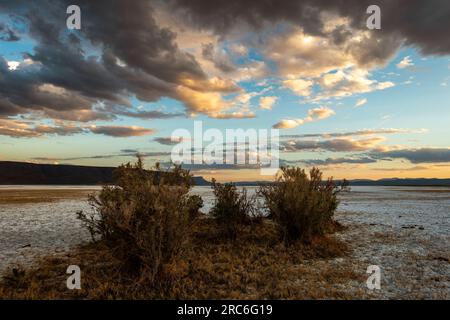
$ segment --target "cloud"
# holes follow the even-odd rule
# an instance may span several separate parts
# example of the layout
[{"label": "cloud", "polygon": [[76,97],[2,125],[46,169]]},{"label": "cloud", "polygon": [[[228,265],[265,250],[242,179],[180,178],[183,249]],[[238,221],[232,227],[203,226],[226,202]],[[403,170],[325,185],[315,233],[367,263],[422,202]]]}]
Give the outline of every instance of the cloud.
[{"label": "cloud", "polygon": [[[391,43],[386,39],[387,43],[381,43],[374,33],[367,33],[367,31],[355,31],[351,36],[345,37],[338,42],[333,41],[334,31],[340,28],[347,28],[352,33],[348,20],[330,17],[328,23],[323,34],[314,36],[306,33],[304,29],[299,27],[293,27],[281,35],[276,34],[268,40],[264,48],[265,55],[277,65],[280,76],[285,78],[282,82],[284,87],[288,88],[298,95],[307,98],[304,100],[311,102],[327,99],[348,97],[354,94],[371,92],[377,90],[382,90],[394,85],[392,81],[379,82],[370,78],[370,70],[377,67],[382,67],[393,57],[399,46]],[[380,48],[384,48],[386,52],[380,53]],[[326,14],[322,19],[327,20]],[[378,47],[373,47],[375,42]]]},{"label": "cloud", "polygon": [[397,68],[402,69],[409,68],[413,66],[414,66],[414,64],[411,59],[410,56],[405,56],[397,65],[396,64]]},{"label": "cloud", "polygon": [[176,145],[185,140],[185,138],[181,137],[157,137],[152,140],[155,141],[163,145],[168,145],[173,146],[171,145]]},{"label": "cloud", "polygon": [[423,166],[413,166],[415,167],[403,168],[372,168],[372,170],[377,171],[398,172],[409,171],[414,171],[429,170],[430,168],[431,167]]},{"label": "cloud", "polygon": [[2,23],[0,23],[0,41],[12,42],[19,41],[20,39],[19,35],[9,27]]},{"label": "cloud", "polygon": [[99,159],[110,159],[120,157],[134,157],[138,154],[143,157],[163,157],[168,156],[172,153],[168,152],[141,152],[137,150],[131,149],[125,149],[117,153],[109,154],[93,155],[74,157],[67,157],[63,158],[53,157],[37,157],[31,158],[31,160],[42,161],[76,161],[80,160]]},{"label": "cloud", "polygon": [[210,117],[218,119],[249,119],[254,118],[257,116],[252,112],[230,112],[228,113],[220,113],[210,114]]},{"label": "cloud", "polygon": [[118,111],[114,113],[116,114],[134,118],[145,119],[147,120],[152,119],[168,119],[173,118],[180,117],[184,116],[184,113],[167,113],[160,111],[156,110],[148,111],[143,110],[137,111],[132,111],[125,110],[121,111]]},{"label": "cloud", "polygon": [[267,110],[271,110],[273,106],[276,102],[278,98],[275,96],[264,96],[266,97],[261,97],[259,100],[259,108],[262,109]]},{"label": "cloud", "polygon": [[292,152],[309,150],[308,151],[318,150],[322,150],[336,152],[344,152],[365,151],[370,150],[376,147],[381,142],[385,141],[385,138],[381,137],[374,137],[371,138],[356,140],[348,138],[340,138],[328,140],[319,141],[309,140],[296,140],[284,142],[282,144],[284,151]]},{"label": "cloud", "polygon": [[231,107],[231,103],[224,100],[221,94],[217,92],[204,92],[191,89],[183,86],[179,86],[177,90],[178,95],[185,103],[189,112],[194,113],[216,114],[221,112]]},{"label": "cloud", "polygon": [[365,98],[361,98],[363,99],[358,99],[357,103],[356,101],[355,107],[360,107],[366,104],[369,101]]},{"label": "cloud", "polygon": [[241,43],[235,43],[230,46],[230,50],[235,54],[241,56],[246,56],[248,53],[248,48],[244,45]]},{"label": "cloud", "polygon": [[320,159],[302,160],[295,161],[297,162],[304,163],[308,165],[321,166],[333,165],[342,164],[365,164],[374,163],[378,161],[368,157],[362,157],[358,158],[328,158],[324,160]]},{"label": "cloud", "polygon": [[212,62],[216,68],[223,72],[227,73],[231,72],[236,71],[237,67],[234,64],[230,59],[226,52],[222,50],[217,50],[211,42],[207,44],[203,44],[202,49],[202,54],[203,58],[207,59],[207,60]]},{"label": "cloud", "polygon": [[118,137],[126,137],[141,136],[148,135],[152,134],[156,132],[154,129],[150,129],[137,126],[93,126],[88,129],[92,132],[96,134],[102,134],[107,136]]},{"label": "cloud", "polygon": [[11,70],[17,70],[18,66],[19,68],[20,62],[18,61],[7,61],[8,69]]},{"label": "cloud", "polygon": [[[0,56],[0,118],[29,115],[34,117],[81,122],[104,120],[111,121],[123,116],[144,119],[164,119],[201,114],[220,119],[250,118],[255,116],[247,107],[234,100],[233,95],[243,93],[240,82],[257,79],[271,72],[278,77],[283,85],[311,102],[385,89],[396,84],[390,81],[379,82],[371,79],[370,69],[384,66],[404,44],[418,47],[425,54],[450,54],[448,38],[450,4],[437,0],[427,1],[411,0],[407,7],[394,2],[383,1],[383,32],[369,32],[365,26],[365,10],[371,1],[350,0],[344,7],[340,2],[306,0],[302,1],[282,0],[275,5],[270,1],[237,1],[219,2],[175,0],[163,1],[139,0],[131,1],[81,0],[76,3],[83,9],[83,28],[75,33],[67,32],[61,22],[61,14],[72,3],[68,0],[36,2],[17,0],[0,2],[0,11],[6,16],[15,18],[20,27],[0,25],[0,41],[15,41],[19,39],[18,31],[27,30],[26,38],[35,46],[23,55],[23,61],[9,61]],[[185,108],[184,112],[171,113],[137,110],[132,104],[135,98],[145,102],[154,102],[164,97],[178,100]],[[281,120],[278,127],[295,127],[311,119]],[[415,23],[411,25],[410,16],[415,16]],[[433,19],[428,18],[429,12],[433,12]]]},{"label": "cloud", "polygon": [[307,119],[311,121],[324,119],[329,117],[335,114],[335,113],[332,109],[325,107],[317,107],[319,108],[315,108],[308,111],[308,117]]},{"label": "cloud", "polygon": [[[114,119],[118,116],[126,116],[146,119],[161,118],[170,118],[181,114],[166,114],[155,112],[135,112],[130,102],[133,97],[145,102],[154,102],[163,97],[178,99],[186,106],[186,113],[197,112],[207,114],[224,110],[213,109],[219,105],[213,105],[211,109],[199,107],[193,94],[180,94],[184,87],[184,92],[191,90],[207,97],[215,96],[240,90],[232,81],[208,76],[192,54],[179,48],[176,42],[176,34],[169,29],[159,26],[154,17],[155,13],[152,1],[138,0],[132,2],[99,0],[94,2],[86,0],[82,0],[77,3],[83,10],[83,28],[75,33],[66,33],[60,24],[61,13],[71,4],[69,0],[55,1],[50,0],[40,4],[19,0],[13,4],[0,3],[1,12],[15,16],[29,28],[29,36],[35,45],[32,51],[24,54],[24,60],[33,60],[33,65],[15,65],[15,70],[0,56],[0,116],[12,116],[39,112],[43,117],[79,121],[74,115],[80,110],[90,115],[87,121],[110,119]],[[96,112],[96,106],[100,103],[104,104],[103,112]],[[127,17],[121,16],[126,5]]]},{"label": "cloud", "polygon": [[293,80],[285,80],[284,79],[283,84],[285,87],[290,89],[298,95],[303,96],[310,96],[311,94],[311,90],[314,83],[313,81],[300,79],[295,79]]},{"label": "cloud", "polygon": [[372,92],[378,90],[383,90],[395,86],[394,82],[388,81],[380,82],[375,80],[369,79],[369,71],[362,69],[348,68],[350,69],[339,70],[336,72],[325,74],[317,81],[323,90],[308,100],[311,101],[318,101],[333,98],[339,98],[348,97],[357,94]]},{"label": "cloud", "polygon": [[[362,69],[368,69],[385,65],[394,55],[397,49],[401,46],[390,43],[390,39],[386,39],[386,43],[378,43],[375,33],[368,33],[365,31],[348,31],[354,33],[351,37],[347,37],[338,43],[333,40],[333,35],[331,31],[318,35],[313,35],[306,32],[304,28],[298,27],[292,27],[282,34],[276,34],[270,38],[262,49],[267,58],[274,62],[277,65],[280,75],[293,79],[315,78],[328,73],[338,70],[344,70],[349,68]],[[351,29],[347,21],[342,27]],[[381,47],[385,52],[379,53]],[[373,43],[377,43],[376,47]]]},{"label": "cloud", "polygon": [[373,152],[369,155],[377,159],[382,159],[386,158],[391,159],[405,159],[413,163],[431,163],[450,162],[450,148],[419,148],[417,149],[403,149]]},{"label": "cloud", "polygon": [[304,134],[290,135],[281,135],[280,138],[327,138],[340,137],[363,136],[367,135],[388,134],[399,134],[424,133],[428,131],[427,129],[420,129],[416,130],[406,129],[399,129],[392,128],[388,129],[368,129],[353,131],[343,132],[321,133]]},{"label": "cloud", "polygon": [[27,137],[28,138],[35,137],[39,137],[45,135],[59,135],[64,136],[76,134],[84,132],[83,128],[78,127],[69,125],[61,125],[53,126],[42,124],[35,125],[27,121],[16,120],[12,119],[0,119],[0,135],[7,136],[15,138]]},{"label": "cloud", "polygon": [[313,122],[319,120],[325,119],[335,114],[334,110],[333,110],[324,106],[308,110],[308,116],[302,119],[284,119],[273,125],[274,128],[279,129],[291,129],[308,122]]},{"label": "cloud", "polygon": [[[327,1],[305,0],[301,1],[281,0],[274,3],[270,1],[249,1],[231,0],[224,2],[211,2],[207,0],[188,1],[184,0],[169,0],[168,4],[172,13],[180,18],[189,22],[200,29],[211,29],[218,34],[225,35],[246,27],[258,30],[269,24],[273,24],[282,21],[301,26],[308,33],[315,35],[321,35],[325,30],[332,33],[332,41],[338,43],[353,35],[336,23],[328,23],[320,18],[326,13],[332,16],[336,16],[345,21],[356,30],[367,31],[366,24],[367,15],[365,14],[367,7],[374,3],[369,0],[347,0],[344,5],[339,1]],[[379,4],[382,10],[382,33],[370,32],[378,39],[366,50],[361,50],[360,55],[361,60],[365,60],[370,56],[377,59],[383,59],[394,47],[398,47],[402,42],[419,48],[426,54],[450,54],[450,45],[447,32],[450,28],[450,4],[444,0],[433,0],[429,1],[411,0],[406,5],[397,1],[383,1]],[[385,43],[392,42],[391,48],[386,48]],[[414,17],[414,23],[411,23],[411,17]],[[434,14],[430,20],[430,12]]]},{"label": "cloud", "polygon": [[273,125],[273,128],[280,129],[291,129],[303,124],[305,120],[301,119],[284,119]]},{"label": "cloud", "polygon": [[77,126],[63,121],[59,121],[52,125],[23,120],[9,119],[0,119],[0,135],[9,136],[15,138],[26,137],[30,138],[35,137],[40,137],[46,135],[52,135],[67,136],[77,134],[89,133],[100,134],[115,137],[127,137],[148,135],[155,133],[155,129],[150,129],[137,126]]},{"label": "cloud", "polygon": [[[312,165],[329,165],[350,163],[351,164],[358,164],[375,163],[381,161],[400,159],[406,160],[414,164],[442,163],[450,163],[450,148],[428,148],[406,149],[401,149],[382,151],[380,147],[359,156],[347,158],[330,158],[323,160],[319,159],[315,160],[296,160],[295,162],[305,163]],[[299,145],[291,144],[291,151],[308,150],[321,149],[331,151],[362,151],[366,149],[376,147],[377,141],[367,141],[358,142],[352,146],[350,144],[333,141],[313,142],[304,142]],[[372,170],[387,171],[406,171],[429,170],[428,166],[416,166],[408,168],[375,168]],[[440,166],[440,164],[435,165]]]}]

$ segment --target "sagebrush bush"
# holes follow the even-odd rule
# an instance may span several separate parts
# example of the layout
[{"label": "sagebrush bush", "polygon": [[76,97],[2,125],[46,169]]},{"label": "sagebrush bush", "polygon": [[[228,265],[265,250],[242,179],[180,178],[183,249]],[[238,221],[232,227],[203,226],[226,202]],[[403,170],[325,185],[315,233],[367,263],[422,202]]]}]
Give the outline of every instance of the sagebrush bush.
[{"label": "sagebrush bush", "polygon": [[223,184],[217,183],[213,178],[212,183],[212,187],[215,197],[215,201],[214,205],[211,209],[210,213],[216,220],[218,224],[229,238],[234,240],[236,238],[239,226],[249,221],[250,218],[254,215],[255,209],[255,197],[249,197],[245,188],[240,193],[234,184],[230,183]]},{"label": "sagebrush bush", "polygon": [[299,241],[307,243],[311,241],[313,237],[323,235],[331,226],[333,216],[338,204],[337,193],[345,187],[345,182],[342,186],[337,186],[330,177],[326,182],[322,182],[322,174],[319,169],[313,168],[310,172],[308,177],[306,171],[296,167],[283,167],[277,176],[275,183],[261,186],[257,193],[264,199],[265,206],[268,211],[270,216],[278,225],[280,229],[284,240],[286,244],[291,244],[296,241]]},{"label": "sagebrush bush", "polygon": [[187,202],[187,206],[189,211],[189,219],[191,222],[193,221],[199,216],[200,212],[199,210],[203,207],[204,203],[202,197],[197,195],[193,195],[188,198]]},{"label": "sagebrush bush", "polygon": [[188,171],[181,169],[178,165],[168,172],[161,172],[158,165],[155,171],[144,170],[140,157],[136,164],[121,165],[115,172],[115,186],[104,186],[98,196],[90,196],[90,203],[94,210],[89,213],[78,212],[78,216],[88,228],[94,238],[100,237],[111,251],[115,257],[119,259],[127,273],[143,274],[152,282],[156,279],[165,266],[180,250],[188,237],[191,218],[201,205],[200,199],[190,197],[188,193],[192,184],[192,178]]}]

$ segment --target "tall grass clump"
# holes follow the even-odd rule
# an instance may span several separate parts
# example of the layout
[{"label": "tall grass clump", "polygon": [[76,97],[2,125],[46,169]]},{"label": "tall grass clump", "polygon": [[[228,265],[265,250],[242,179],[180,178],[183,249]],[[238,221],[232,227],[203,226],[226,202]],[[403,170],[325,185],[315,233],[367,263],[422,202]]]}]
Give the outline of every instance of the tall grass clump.
[{"label": "tall grass clump", "polygon": [[217,183],[214,178],[212,181],[212,187],[215,198],[215,202],[210,212],[211,216],[216,220],[219,226],[226,236],[232,240],[235,240],[240,226],[249,221],[255,212],[255,197],[249,197],[245,188],[240,193],[234,184],[230,183],[223,184]]},{"label": "tall grass clump", "polygon": [[119,166],[114,175],[115,181],[114,186],[104,186],[98,196],[90,196],[90,201],[93,211],[89,213],[78,212],[78,217],[86,225],[94,239],[101,239],[121,263],[121,268],[128,274],[134,274],[145,275],[146,279],[152,282],[158,279],[165,265],[171,262],[183,247],[188,236],[192,218],[202,205],[201,199],[190,197],[188,193],[192,185],[192,176],[185,170],[178,166],[165,172],[161,172],[158,165],[155,171],[144,170],[142,161],[139,157],[136,164],[127,164]]},{"label": "tall grass clump", "polygon": [[279,226],[284,242],[289,245],[297,241],[305,243],[310,243],[313,237],[324,235],[331,227],[333,220],[332,219],[339,202],[336,195],[345,187],[345,182],[340,187],[334,183],[332,177],[322,182],[322,174],[319,169],[315,168],[309,171],[309,175],[302,169],[295,167],[282,167],[280,172],[276,178],[275,183],[261,186],[258,193],[263,199],[267,210],[269,214]]}]

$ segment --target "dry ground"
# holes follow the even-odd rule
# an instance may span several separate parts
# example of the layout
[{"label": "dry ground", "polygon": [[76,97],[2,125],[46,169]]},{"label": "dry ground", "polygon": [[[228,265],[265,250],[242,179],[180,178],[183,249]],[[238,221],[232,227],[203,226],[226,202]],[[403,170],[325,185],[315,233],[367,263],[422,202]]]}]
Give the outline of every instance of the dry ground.
[{"label": "dry ground", "polygon": [[[67,253],[44,258],[33,268],[25,270],[20,268],[8,271],[0,285],[0,298],[9,299],[114,299],[176,298],[187,299],[319,299],[327,298],[346,299],[361,297],[361,291],[349,292],[346,283],[351,282],[365,283],[365,276],[363,272],[355,273],[351,265],[344,262],[342,258],[349,253],[349,246],[332,236],[317,239],[310,245],[300,245],[285,247],[281,242],[273,224],[269,221],[254,225],[244,226],[236,242],[229,242],[220,235],[213,220],[205,218],[198,221],[189,244],[176,260],[165,268],[163,284],[156,288],[149,285],[141,278],[131,277],[118,270],[118,263],[101,243],[81,246]],[[66,289],[67,267],[72,264],[79,265],[82,271],[82,290],[70,290]]]},{"label": "dry ground", "polygon": [[92,194],[96,190],[80,189],[53,189],[49,190],[41,189],[0,189],[0,204],[22,204],[31,203],[52,202],[70,199],[76,199],[87,198],[88,194]]}]

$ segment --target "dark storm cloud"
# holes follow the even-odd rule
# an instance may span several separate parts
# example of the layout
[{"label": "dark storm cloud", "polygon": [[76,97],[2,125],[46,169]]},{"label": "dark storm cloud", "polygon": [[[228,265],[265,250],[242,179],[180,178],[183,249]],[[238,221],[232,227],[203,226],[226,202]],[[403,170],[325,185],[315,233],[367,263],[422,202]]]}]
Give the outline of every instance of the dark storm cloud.
[{"label": "dark storm cloud", "polygon": [[0,78],[0,116],[5,115],[13,115],[19,112],[24,112],[28,109],[37,110],[41,110],[45,108],[61,111],[67,110],[90,109],[94,101],[92,98],[80,95],[74,92],[53,86],[42,80],[43,76],[42,71],[38,71],[31,66],[27,66],[14,71],[9,70],[6,61],[0,55],[0,73],[3,75]]},{"label": "dark storm cloud", "polygon": [[[208,79],[198,63],[191,54],[180,49],[176,43],[176,34],[168,28],[159,26],[154,18],[154,7],[167,8],[165,2],[154,0],[80,0],[75,2],[82,9],[82,29],[72,32],[67,31],[65,23],[67,6],[74,3],[68,0],[14,1],[0,0],[0,11],[25,23],[28,34],[36,44],[32,51],[24,55],[30,64],[19,66],[17,70],[9,70],[6,61],[0,56],[0,118],[33,112],[38,112],[55,119],[80,121],[111,120],[119,115],[147,119],[176,117],[182,114],[165,114],[161,112],[135,110],[129,101],[132,96],[146,102],[153,102],[163,97],[175,98],[184,102],[188,110],[207,113],[209,107],[201,108],[192,102],[209,100],[198,94],[201,90],[215,91],[207,87]],[[308,34],[321,34],[323,22],[319,15],[327,10],[350,18],[353,28],[365,29],[366,9],[372,0],[305,0],[301,1],[283,0],[212,1],[200,0],[169,0],[170,13],[200,28],[212,30],[224,36],[232,28],[246,24],[255,28],[264,27],[267,23],[283,21],[302,26]],[[418,0],[376,1],[382,10],[382,30],[372,32],[377,35],[372,41],[364,41],[354,53],[361,64],[387,60],[402,42],[419,47],[426,54],[450,54],[450,41],[447,33],[450,28],[450,2],[443,0],[422,1]],[[219,69],[226,72],[233,71],[232,63],[210,46],[204,48],[204,57],[213,61]],[[10,41],[19,40],[14,28],[3,23],[0,27],[0,39]],[[350,36],[349,30],[337,28],[330,36],[337,44]],[[189,88],[179,93],[176,88],[181,84]],[[224,92],[226,86],[220,86],[217,91]],[[209,106],[220,110],[220,106]]]},{"label": "dark storm cloud", "polygon": [[176,36],[171,30],[159,27],[153,17],[152,1],[145,0],[131,1],[114,1],[106,0],[94,1],[85,0],[77,2],[85,14],[83,29],[88,38],[95,43],[100,43],[112,51],[114,55],[131,67],[137,68],[165,81],[171,82],[176,81],[182,71],[194,76],[204,77],[203,72],[191,54],[180,51],[174,41]]},{"label": "dark storm cloud", "polygon": [[19,41],[20,39],[19,35],[3,23],[0,23],[0,40],[10,42]]},{"label": "dark storm cloud", "polygon": [[[182,114],[166,114],[162,112],[133,110],[129,101],[132,96],[146,102],[153,102],[164,96],[169,97],[176,97],[175,89],[181,76],[192,79],[205,80],[205,75],[193,56],[180,50],[175,43],[175,34],[168,29],[159,27],[154,20],[150,1],[145,0],[129,1],[84,0],[76,1],[82,11],[82,29],[68,34],[65,24],[66,8],[73,2],[50,0],[35,2],[18,0],[13,4],[0,0],[0,8],[3,12],[19,17],[26,22],[29,34],[37,43],[32,52],[25,56],[33,64],[20,67],[16,71],[9,70],[6,61],[0,56],[0,68],[3,75],[0,79],[0,116],[9,116],[31,112],[40,111],[50,117],[67,120],[77,120],[115,119],[114,110],[121,110],[116,114],[145,119],[174,117]],[[109,115],[104,112],[96,112],[92,107],[100,102]],[[77,110],[82,110],[84,116],[90,112],[88,117],[76,117]],[[92,49],[87,53],[84,49],[89,42]],[[64,111],[73,111],[72,116]]]},{"label": "dark storm cloud", "polygon": [[203,44],[202,49],[202,54],[203,58],[212,62],[216,68],[226,73],[236,71],[236,67],[228,57],[224,54],[217,53],[212,43],[207,43],[209,44]]},{"label": "dark storm cloud", "polygon": [[[376,4],[381,7],[382,19],[382,29],[377,32],[384,43],[389,43],[395,39],[404,39],[407,44],[417,46],[426,54],[450,54],[450,39],[447,34],[450,29],[450,2],[446,0],[381,0],[377,1],[367,0],[270,0],[266,1],[256,0],[243,1],[239,0],[218,1],[202,0],[169,0],[172,10],[179,12],[193,24],[201,28],[214,30],[220,34],[225,34],[234,27],[244,23],[255,28],[261,28],[267,22],[275,22],[286,21],[303,27],[308,34],[320,34],[323,24],[319,16],[324,11],[335,13],[350,18],[353,26],[359,29],[366,28],[365,24],[368,16],[365,11],[369,5]],[[345,37],[350,36],[342,29],[333,35],[335,42],[343,41]],[[368,56],[384,56],[384,49],[366,51]],[[386,47],[375,43],[373,49]]]}]

